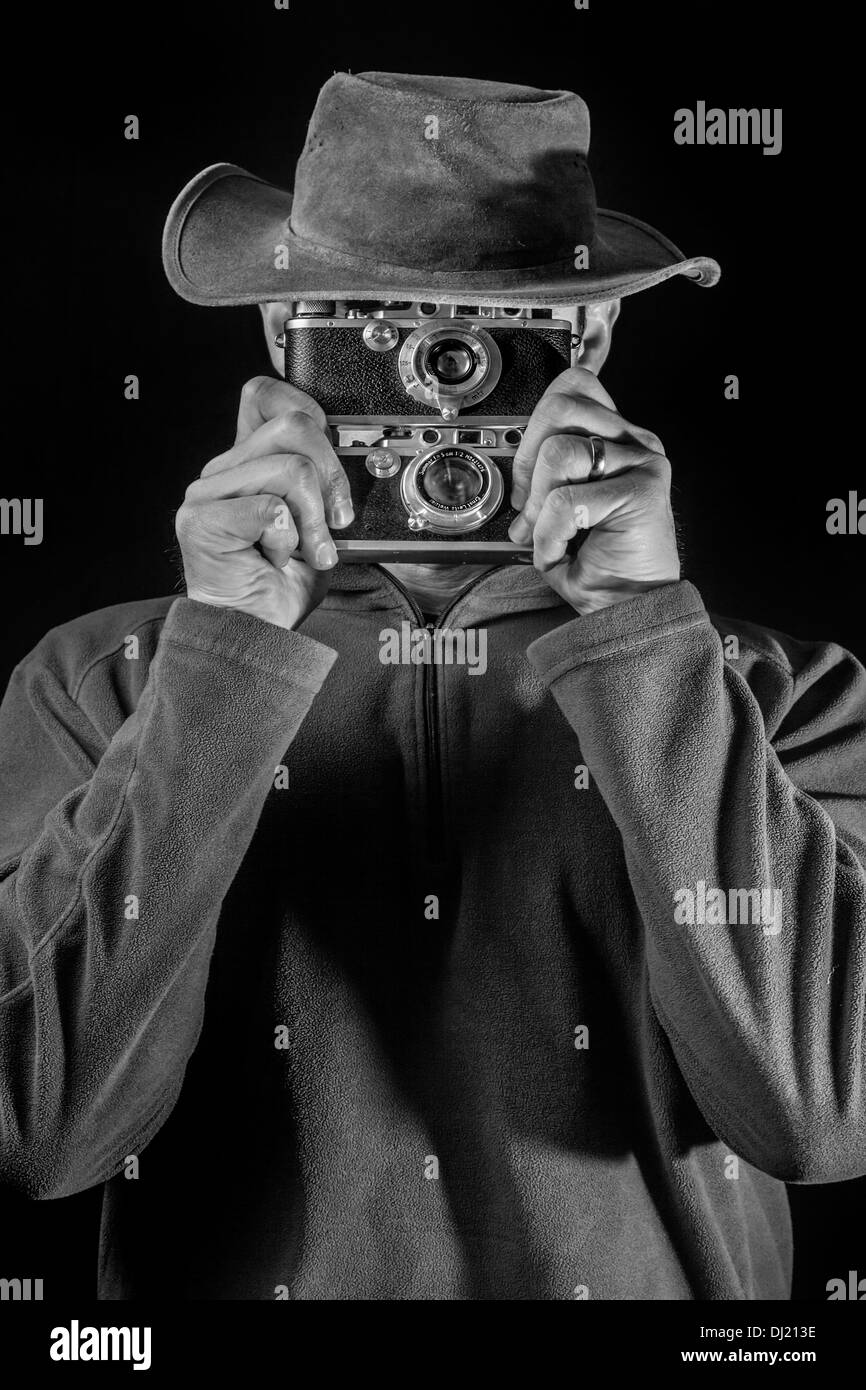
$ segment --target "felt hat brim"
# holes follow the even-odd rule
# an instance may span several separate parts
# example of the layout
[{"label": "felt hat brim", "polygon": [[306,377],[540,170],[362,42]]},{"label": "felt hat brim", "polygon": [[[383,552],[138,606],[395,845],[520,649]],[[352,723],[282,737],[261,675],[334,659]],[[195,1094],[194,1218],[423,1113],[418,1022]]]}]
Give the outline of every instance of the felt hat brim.
[{"label": "felt hat brim", "polygon": [[293,195],[232,164],[222,163],[207,167],[183,189],[169,211],[163,237],[163,263],[170,283],[179,295],[194,304],[216,307],[302,299],[403,299],[458,303],[477,296],[492,305],[516,306],[581,305],[633,294],[680,274],[705,287],[715,284],[722,273],[716,260],[703,256],[689,258],[657,230],[631,216],[599,208],[589,269],[576,271],[572,261],[518,269],[434,273],[351,256],[295,238],[289,227]]}]

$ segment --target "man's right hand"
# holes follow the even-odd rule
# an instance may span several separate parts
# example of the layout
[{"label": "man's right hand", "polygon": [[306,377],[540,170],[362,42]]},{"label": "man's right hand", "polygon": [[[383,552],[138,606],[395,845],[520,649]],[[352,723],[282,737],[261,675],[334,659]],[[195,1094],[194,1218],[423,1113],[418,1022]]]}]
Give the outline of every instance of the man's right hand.
[{"label": "man's right hand", "polygon": [[[190,485],[176,517],[176,531],[183,559],[188,597],[216,606],[236,608],[283,628],[296,628],[324,597],[338,556],[328,528],[345,528],[354,516],[348,479],[324,431],[325,416],[319,405],[303,392],[282,381],[264,376],[251,379],[243,388],[234,447],[209,461],[198,480]],[[304,559],[289,558],[299,548]]]}]

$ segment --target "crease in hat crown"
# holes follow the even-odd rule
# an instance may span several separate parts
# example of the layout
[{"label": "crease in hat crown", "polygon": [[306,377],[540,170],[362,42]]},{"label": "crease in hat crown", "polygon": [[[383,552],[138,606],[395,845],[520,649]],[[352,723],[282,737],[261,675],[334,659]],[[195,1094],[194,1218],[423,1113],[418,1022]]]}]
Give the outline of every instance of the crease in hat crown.
[{"label": "crease in hat crown", "polygon": [[[592,248],[595,230],[595,194],[586,159],[590,141],[587,105],[575,94],[456,79],[373,73],[356,76],[338,73],[324,85],[316,104],[296,173],[294,201],[287,231],[304,244],[406,267],[422,264],[436,272],[521,268],[572,259],[576,242]],[[409,118],[395,119],[395,109]]]},{"label": "crease in hat crown", "polygon": [[[634,217],[598,207],[589,165],[590,119],[586,103],[575,93],[477,79],[371,72],[356,74],[337,72],[320,89],[297,165],[293,192],[276,186],[234,165],[212,165],[185,187],[170,210],[163,239],[163,263],[172,286],[191,302],[220,305],[327,294],[334,296],[436,297],[454,303],[477,289],[493,303],[501,286],[504,303],[579,303],[636,292],[678,273],[710,285],[720,277],[719,265],[709,257],[686,257],[668,238]],[[576,266],[576,248],[587,248],[583,264]]]}]

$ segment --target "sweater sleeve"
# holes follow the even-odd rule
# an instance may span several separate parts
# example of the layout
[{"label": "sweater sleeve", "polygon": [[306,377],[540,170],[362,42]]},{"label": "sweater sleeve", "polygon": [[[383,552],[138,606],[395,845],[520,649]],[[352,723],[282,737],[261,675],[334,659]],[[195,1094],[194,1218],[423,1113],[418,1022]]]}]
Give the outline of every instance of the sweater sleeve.
[{"label": "sweater sleeve", "polygon": [[[750,683],[724,655],[722,641],[693,586],[681,581],[565,624],[532,643],[528,654],[580,741],[581,755],[621,833],[630,881],[645,927],[649,990],[655,1011],[696,1102],[713,1131],[737,1154],[769,1174],[790,1182],[839,1181],[866,1173],[866,1099],[864,1093],[866,979],[866,671],[847,653],[835,646],[789,643],[768,656],[773,680],[760,675]],[[755,690],[762,685],[782,690],[768,724]]]},{"label": "sweater sleeve", "polygon": [[14,671],[0,714],[0,1180],[33,1197],[61,1197],[105,1181],[150,1140],[176,1101],[202,1022],[208,970],[221,906],[251,839],[275,772],[337,654],[311,639],[234,610],[218,609],[184,597],[176,600],[167,615],[138,705],[110,740],[102,736],[38,648]]}]

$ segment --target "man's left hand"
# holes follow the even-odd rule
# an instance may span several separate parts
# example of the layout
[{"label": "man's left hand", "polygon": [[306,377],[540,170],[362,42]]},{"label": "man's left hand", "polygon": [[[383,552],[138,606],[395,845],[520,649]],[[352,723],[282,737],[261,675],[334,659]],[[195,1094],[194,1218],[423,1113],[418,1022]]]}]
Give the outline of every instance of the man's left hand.
[{"label": "man's left hand", "polygon": [[[514,461],[511,504],[522,511],[508,532],[516,544],[534,543],[534,564],[554,590],[583,615],[680,579],[680,566],[670,496],[671,469],[660,440],[650,431],[631,424],[618,414],[613,401],[593,372],[574,366],[553,381],[531,415]],[[604,440],[605,466],[603,477],[588,481],[593,458],[589,435]],[[565,553],[570,540],[583,528],[592,528],[575,555]]]}]

